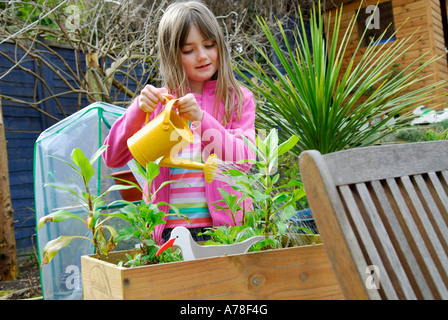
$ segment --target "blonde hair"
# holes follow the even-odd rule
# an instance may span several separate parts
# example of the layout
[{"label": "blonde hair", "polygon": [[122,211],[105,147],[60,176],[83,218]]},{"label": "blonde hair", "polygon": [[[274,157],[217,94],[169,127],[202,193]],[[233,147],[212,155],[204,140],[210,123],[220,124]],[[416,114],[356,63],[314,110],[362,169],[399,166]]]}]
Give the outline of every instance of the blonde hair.
[{"label": "blonde hair", "polygon": [[[215,97],[214,116],[217,117],[219,103],[222,101],[225,107],[225,112],[222,116],[222,124],[225,125],[231,120],[236,106],[237,108],[237,118],[241,119],[241,111],[244,97],[241,89],[233,73],[229,48],[216,18],[206,5],[198,1],[189,1],[187,2],[179,2],[171,4],[167,9],[162,18],[159,25],[158,38],[160,69],[164,84],[169,93],[179,96],[183,96],[188,93],[188,80],[181,59],[181,50],[186,41],[189,32],[192,25],[197,27],[205,39],[214,41],[217,45],[219,60],[218,70],[211,80],[217,80],[215,92]],[[239,103],[235,106],[236,101]]]}]

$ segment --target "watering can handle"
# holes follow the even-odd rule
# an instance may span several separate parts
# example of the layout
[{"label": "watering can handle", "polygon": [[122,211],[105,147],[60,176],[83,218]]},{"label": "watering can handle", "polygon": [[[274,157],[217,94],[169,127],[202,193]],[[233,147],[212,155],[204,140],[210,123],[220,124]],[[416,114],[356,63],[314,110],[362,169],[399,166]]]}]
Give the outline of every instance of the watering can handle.
[{"label": "watering can handle", "polygon": [[169,125],[170,121],[172,107],[177,100],[177,99],[170,100],[166,97],[165,96],[166,102],[164,113],[165,113],[164,116],[163,124],[166,126],[167,125]]},{"label": "watering can handle", "polygon": [[[168,124],[169,122],[169,113],[168,111],[165,115],[164,121],[163,122],[164,124]],[[172,106],[173,103],[174,105],[174,101],[177,100],[176,98],[170,106],[168,106],[168,102],[171,100],[169,99],[165,96],[166,102],[167,104],[165,108],[166,110],[167,106],[170,110]],[[145,124],[145,125],[148,124],[149,120],[150,113],[146,113]],[[168,118],[167,116],[166,114],[168,114]]]},{"label": "watering can handle", "polygon": [[[163,123],[165,126],[169,125],[170,121],[170,117],[171,111],[173,104],[179,99],[174,99],[170,100],[169,98],[165,97],[166,101],[167,101],[166,104],[164,112],[165,112],[164,117]],[[145,125],[146,124],[148,124],[149,120],[149,113],[146,113]],[[188,121],[187,119],[183,119],[184,122],[187,127],[188,127]]]}]

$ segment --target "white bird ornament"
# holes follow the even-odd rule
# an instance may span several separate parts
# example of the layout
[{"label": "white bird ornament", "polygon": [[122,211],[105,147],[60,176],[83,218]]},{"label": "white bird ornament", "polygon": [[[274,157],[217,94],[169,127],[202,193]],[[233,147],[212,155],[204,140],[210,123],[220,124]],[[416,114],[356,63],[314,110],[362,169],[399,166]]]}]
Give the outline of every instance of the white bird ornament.
[{"label": "white bird ornament", "polygon": [[178,246],[182,252],[183,260],[186,261],[232,254],[246,253],[252,245],[264,239],[264,236],[255,236],[247,239],[241,242],[228,245],[212,245],[202,246],[197,244],[193,239],[189,230],[184,227],[177,227],[172,230],[170,238],[167,242],[160,247],[156,254],[156,256],[170,247],[174,245]]}]

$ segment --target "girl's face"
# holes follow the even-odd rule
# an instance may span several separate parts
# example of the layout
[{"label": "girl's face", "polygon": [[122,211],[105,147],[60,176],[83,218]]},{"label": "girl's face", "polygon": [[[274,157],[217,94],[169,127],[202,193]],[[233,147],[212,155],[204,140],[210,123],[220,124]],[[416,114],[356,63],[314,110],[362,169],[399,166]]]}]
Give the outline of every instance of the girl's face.
[{"label": "girl's face", "polygon": [[181,49],[181,53],[182,63],[188,79],[190,88],[192,92],[202,94],[204,82],[211,79],[218,69],[218,49],[216,43],[213,41],[204,39],[198,28],[194,25],[192,25],[188,34],[185,44]]}]

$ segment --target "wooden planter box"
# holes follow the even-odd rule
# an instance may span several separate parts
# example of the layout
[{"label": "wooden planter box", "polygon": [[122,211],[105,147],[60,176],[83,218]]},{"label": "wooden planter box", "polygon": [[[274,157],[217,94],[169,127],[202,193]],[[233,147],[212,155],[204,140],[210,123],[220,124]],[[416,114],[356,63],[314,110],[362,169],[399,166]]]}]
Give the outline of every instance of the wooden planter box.
[{"label": "wooden planter box", "polygon": [[107,261],[99,260],[91,256],[81,256],[83,292],[84,299],[123,299],[127,300],[142,299],[251,299],[343,299],[342,293],[336,279],[322,244],[306,246],[210,258],[192,261],[185,261],[131,268],[117,267],[116,262],[124,257],[125,251],[110,254]]}]

